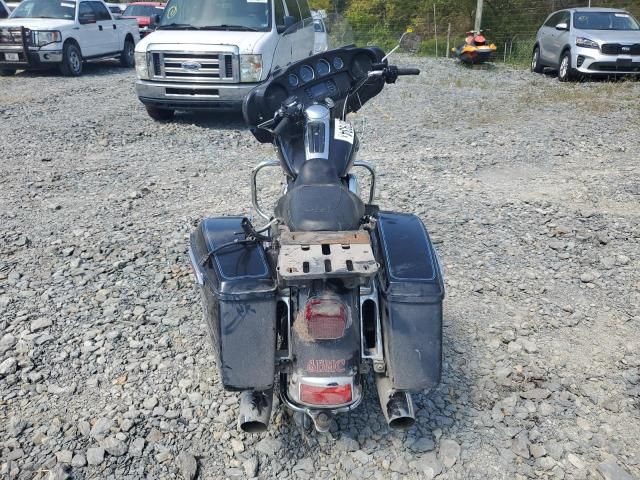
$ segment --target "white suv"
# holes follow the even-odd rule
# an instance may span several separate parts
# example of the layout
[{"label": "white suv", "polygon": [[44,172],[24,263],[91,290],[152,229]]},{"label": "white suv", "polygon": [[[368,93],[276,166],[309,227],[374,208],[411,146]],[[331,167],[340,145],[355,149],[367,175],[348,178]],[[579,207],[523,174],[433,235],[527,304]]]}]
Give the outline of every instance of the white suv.
[{"label": "white suv", "polygon": [[573,8],[555,12],[550,15],[538,31],[532,57],[531,70],[541,74],[545,67],[557,69],[559,81],[568,81],[580,75],[640,75],[640,23],[624,10],[605,8]]}]

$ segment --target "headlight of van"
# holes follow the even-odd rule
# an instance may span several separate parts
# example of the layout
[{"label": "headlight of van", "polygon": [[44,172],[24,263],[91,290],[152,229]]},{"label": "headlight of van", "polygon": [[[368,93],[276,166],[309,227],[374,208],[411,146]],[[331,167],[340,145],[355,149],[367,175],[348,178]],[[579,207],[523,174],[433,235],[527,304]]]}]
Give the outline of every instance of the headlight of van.
[{"label": "headlight of van", "polygon": [[62,37],[60,31],[31,31],[33,38],[32,42],[35,47],[41,47],[53,43],[62,42]]},{"label": "headlight of van", "polygon": [[146,80],[150,79],[147,57],[147,52],[137,52],[136,50],[135,55],[135,66],[137,75],[139,79]]},{"label": "headlight of van", "polygon": [[240,82],[259,82],[261,79],[263,66],[262,61],[262,55],[252,55],[240,55]]}]

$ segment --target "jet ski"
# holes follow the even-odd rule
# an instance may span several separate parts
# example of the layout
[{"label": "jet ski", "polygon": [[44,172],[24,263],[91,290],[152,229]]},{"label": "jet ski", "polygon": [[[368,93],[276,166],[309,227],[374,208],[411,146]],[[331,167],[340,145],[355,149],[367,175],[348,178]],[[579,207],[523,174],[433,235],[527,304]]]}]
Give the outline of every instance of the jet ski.
[{"label": "jet ski", "polygon": [[487,41],[482,32],[483,31],[470,31],[466,33],[465,43],[456,48],[452,48],[452,52],[456,55],[461,62],[467,64],[483,64],[491,59],[492,54],[496,52],[497,48],[495,44],[487,45]]}]

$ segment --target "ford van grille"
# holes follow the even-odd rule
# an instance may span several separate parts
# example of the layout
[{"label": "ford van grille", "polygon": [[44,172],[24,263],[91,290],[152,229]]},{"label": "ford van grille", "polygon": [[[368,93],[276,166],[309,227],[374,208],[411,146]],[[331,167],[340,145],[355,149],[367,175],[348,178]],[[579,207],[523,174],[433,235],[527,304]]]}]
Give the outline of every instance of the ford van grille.
[{"label": "ford van grille", "polygon": [[190,52],[153,52],[153,80],[206,83],[237,83],[239,79],[237,61],[234,55],[228,53]]}]

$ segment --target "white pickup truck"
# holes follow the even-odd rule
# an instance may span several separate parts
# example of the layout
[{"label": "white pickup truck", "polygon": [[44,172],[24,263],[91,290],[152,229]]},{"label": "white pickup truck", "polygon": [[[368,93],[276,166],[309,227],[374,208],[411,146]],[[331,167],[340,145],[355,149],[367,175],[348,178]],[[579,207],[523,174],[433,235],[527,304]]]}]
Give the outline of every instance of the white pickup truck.
[{"label": "white pickup truck", "polygon": [[63,75],[70,76],[81,76],[84,61],[111,58],[119,58],[121,65],[127,67],[134,67],[134,50],[139,35],[136,20],[114,19],[102,0],[23,0],[8,19],[0,20],[0,76],[12,75],[18,70],[27,70],[49,68],[58,65]]}]

